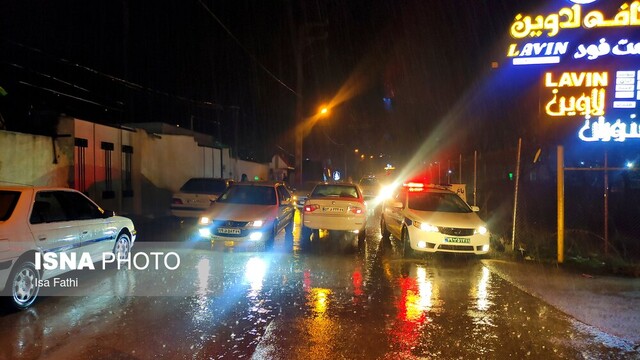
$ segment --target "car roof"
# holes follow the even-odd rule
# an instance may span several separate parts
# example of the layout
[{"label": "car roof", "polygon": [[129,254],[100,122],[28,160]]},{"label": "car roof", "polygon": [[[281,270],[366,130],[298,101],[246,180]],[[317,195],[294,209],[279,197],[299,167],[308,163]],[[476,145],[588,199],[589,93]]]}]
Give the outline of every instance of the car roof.
[{"label": "car roof", "polygon": [[46,190],[69,191],[77,191],[77,190],[69,188],[64,187],[44,186],[39,186],[17,185],[5,185],[2,183],[0,183],[0,190],[14,191],[39,190]]},{"label": "car roof", "polygon": [[351,187],[355,186],[355,184],[351,182],[321,182],[317,184],[319,185],[323,185],[340,186],[347,186]]},{"label": "car roof", "polygon": [[277,185],[284,185],[284,183],[283,182],[275,181],[246,181],[244,182],[236,182],[232,185],[235,186],[262,186],[273,187]]}]

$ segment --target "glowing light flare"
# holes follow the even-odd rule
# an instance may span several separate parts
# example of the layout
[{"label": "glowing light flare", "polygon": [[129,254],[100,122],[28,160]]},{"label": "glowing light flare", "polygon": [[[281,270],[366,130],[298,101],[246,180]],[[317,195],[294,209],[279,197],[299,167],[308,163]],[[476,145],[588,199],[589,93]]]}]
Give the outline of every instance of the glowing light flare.
[{"label": "glowing light flare", "polygon": [[352,281],[354,289],[354,296],[358,297],[364,294],[362,288],[363,280],[361,272],[359,268],[356,268],[353,273],[352,276]]},{"label": "glowing light flare", "polygon": [[427,277],[427,272],[426,268],[422,266],[418,266],[417,271],[417,280],[420,298],[418,304],[421,311],[429,311],[433,306],[433,284],[431,280]]},{"label": "glowing light flare", "polygon": [[249,296],[257,296],[263,285],[263,281],[266,274],[267,269],[267,265],[265,261],[258,257],[251,257],[247,262],[245,266],[245,278],[250,285],[251,290]]},{"label": "glowing light flare", "polygon": [[312,288],[309,294],[309,302],[312,306],[312,310],[317,314],[324,314],[327,310],[330,302],[329,298],[332,292],[330,289],[322,288]]},{"label": "glowing light flare", "polygon": [[486,311],[489,307],[490,303],[489,298],[489,294],[488,287],[489,289],[490,272],[487,267],[482,267],[482,273],[478,281],[477,285],[472,291],[472,296],[476,298],[476,306],[479,311]]}]

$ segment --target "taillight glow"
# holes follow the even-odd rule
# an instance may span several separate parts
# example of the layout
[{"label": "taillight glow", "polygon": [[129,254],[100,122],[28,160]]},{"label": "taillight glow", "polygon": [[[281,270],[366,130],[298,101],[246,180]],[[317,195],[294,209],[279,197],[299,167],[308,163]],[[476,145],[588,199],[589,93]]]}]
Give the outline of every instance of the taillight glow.
[{"label": "taillight glow", "polygon": [[349,211],[355,214],[361,214],[365,211],[362,208],[353,206],[350,206],[349,209]]},{"label": "taillight glow", "polygon": [[309,205],[305,205],[304,208],[304,212],[308,212],[309,213],[319,209],[320,207],[320,206],[316,204],[313,204]]}]

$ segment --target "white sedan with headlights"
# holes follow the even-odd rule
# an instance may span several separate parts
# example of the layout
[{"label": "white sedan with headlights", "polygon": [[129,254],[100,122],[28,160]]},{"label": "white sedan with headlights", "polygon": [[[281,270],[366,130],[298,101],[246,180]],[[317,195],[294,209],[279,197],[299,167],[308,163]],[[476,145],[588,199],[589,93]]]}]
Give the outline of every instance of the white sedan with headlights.
[{"label": "white sedan with headlights", "polygon": [[477,215],[478,208],[470,206],[460,198],[457,194],[443,188],[431,187],[417,183],[410,183],[398,189],[383,205],[381,220],[381,232],[384,239],[388,239],[391,235],[401,243],[404,257],[408,257],[417,252],[443,252],[464,253],[480,255],[489,252],[490,236],[485,224]]},{"label": "white sedan with headlights", "polygon": [[210,240],[213,245],[217,242],[222,243],[226,246],[243,246],[265,248],[272,248],[276,236],[280,230],[285,229],[288,233],[292,233],[295,207],[291,194],[283,183],[275,182],[248,182],[232,184],[201,216],[198,222],[198,234],[201,239]]}]

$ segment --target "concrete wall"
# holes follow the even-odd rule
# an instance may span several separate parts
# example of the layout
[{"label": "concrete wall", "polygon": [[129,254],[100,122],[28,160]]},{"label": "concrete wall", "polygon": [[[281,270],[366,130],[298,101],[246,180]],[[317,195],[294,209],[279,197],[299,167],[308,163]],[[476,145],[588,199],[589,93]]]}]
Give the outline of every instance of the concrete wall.
[{"label": "concrete wall", "polygon": [[69,175],[72,170],[73,156],[73,148],[68,145],[69,139],[59,138],[55,140],[49,137],[4,131],[0,131],[0,182],[31,185],[46,185],[70,187]]},{"label": "concrete wall", "polygon": [[251,162],[242,160],[238,160],[236,165],[235,159],[231,159],[231,165],[232,170],[235,166],[237,170],[233,177],[236,181],[240,181],[242,174],[247,174],[248,180],[253,181],[256,176],[261,180],[269,180],[269,164],[267,163],[264,164]]},{"label": "concrete wall", "polygon": [[[261,164],[230,158],[229,148],[221,149],[199,145],[195,137],[188,135],[159,135],[140,129],[110,127],[72,118],[61,118],[58,128],[58,137],[54,140],[48,137],[0,131],[0,182],[69,187],[83,191],[104,208],[116,211],[124,215],[132,214],[153,217],[168,215],[171,197],[190,177],[228,177],[239,180],[242,173],[246,173],[252,180],[254,175],[267,180],[269,175],[269,164]],[[123,169],[125,156],[131,157],[131,189],[123,189],[124,173]],[[123,152],[123,145],[134,151],[129,156]],[[109,173],[112,181],[106,181]],[[77,146],[76,141],[80,141],[83,145]]]}]

